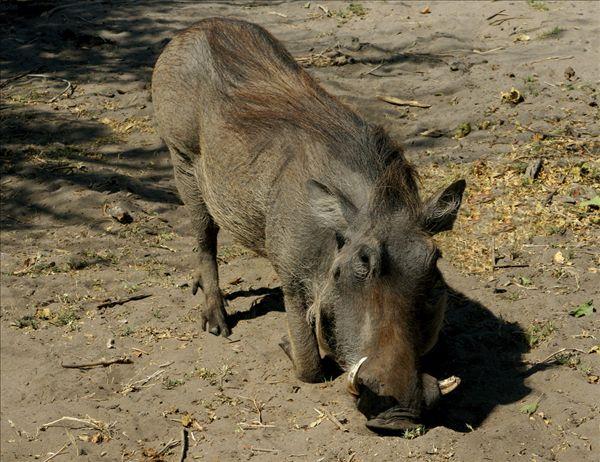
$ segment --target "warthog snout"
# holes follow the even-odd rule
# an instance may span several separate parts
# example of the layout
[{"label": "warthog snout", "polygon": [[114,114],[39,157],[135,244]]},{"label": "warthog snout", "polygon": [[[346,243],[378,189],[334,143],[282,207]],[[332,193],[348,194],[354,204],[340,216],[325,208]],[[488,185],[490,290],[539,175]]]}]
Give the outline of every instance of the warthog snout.
[{"label": "warthog snout", "polygon": [[392,433],[406,431],[418,426],[421,415],[422,409],[428,410],[434,408],[441,396],[451,392],[460,384],[460,379],[454,376],[439,381],[431,375],[423,373],[420,379],[420,393],[412,393],[417,396],[421,396],[420,403],[413,401],[412,405],[401,404],[398,399],[392,396],[381,395],[382,386],[378,386],[378,381],[360,374],[361,368],[368,358],[363,356],[349,371],[347,378],[348,382],[347,387],[349,392],[357,398],[357,407],[368,419],[366,424],[369,429],[381,433]]}]

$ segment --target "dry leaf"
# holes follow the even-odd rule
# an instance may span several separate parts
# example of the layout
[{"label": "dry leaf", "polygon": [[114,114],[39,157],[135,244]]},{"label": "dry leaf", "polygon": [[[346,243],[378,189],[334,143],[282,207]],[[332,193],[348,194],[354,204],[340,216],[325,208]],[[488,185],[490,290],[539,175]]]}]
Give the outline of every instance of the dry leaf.
[{"label": "dry leaf", "polygon": [[52,315],[50,308],[37,308],[35,314],[35,318],[43,320],[47,320],[51,319]]},{"label": "dry leaf", "polygon": [[189,427],[193,424],[194,420],[194,418],[187,412],[181,416],[181,422],[184,427]]},{"label": "dry leaf", "polygon": [[553,257],[553,261],[558,264],[562,264],[561,265],[565,263],[565,259],[561,251],[557,251]]},{"label": "dry leaf", "polygon": [[21,269],[13,272],[13,275],[19,275],[27,273],[33,266],[37,261],[39,257],[39,255],[37,255],[33,257],[28,257],[24,262],[24,267]]},{"label": "dry leaf", "polygon": [[530,40],[530,36],[525,34],[519,34],[512,40],[515,42],[525,42]]},{"label": "dry leaf", "polygon": [[521,93],[517,89],[513,87],[509,92],[501,92],[501,98],[503,102],[507,102],[512,104],[515,105],[523,101],[524,101],[524,99]]},{"label": "dry leaf", "polygon": [[101,432],[97,432],[95,433],[89,437],[89,441],[92,443],[97,444],[101,443],[104,441],[104,437],[102,433]]},{"label": "dry leaf", "polygon": [[308,424],[307,428],[313,428],[319,425],[326,417],[327,416],[323,416],[321,417],[320,417],[314,421]]}]

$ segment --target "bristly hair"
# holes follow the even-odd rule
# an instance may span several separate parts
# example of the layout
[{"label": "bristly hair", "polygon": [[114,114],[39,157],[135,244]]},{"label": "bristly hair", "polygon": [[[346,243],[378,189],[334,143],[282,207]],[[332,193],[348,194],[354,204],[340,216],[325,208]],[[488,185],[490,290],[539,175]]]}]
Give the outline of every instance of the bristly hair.
[{"label": "bristly hair", "polygon": [[274,37],[259,26],[241,21],[228,20],[227,27],[210,27],[206,29],[206,36],[211,49],[217,72],[225,83],[226,114],[229,125],[241,134],[252,136],[271,133],[289,128],[300,128],[328,143],[357,137],[356,128],[366,124],[359,116],[321,88]]},{"label": "bristly hair", "polygon": [[300,66],[278,40],[259,26],[239,20],[221,20],[213,27],[204,28],[211,49],[216,71],[223,83],[222,90],[226,120],[232,131],[244,137],[257,139],[274,136],[277,132],[293,133],[296,128],[333,148],[329,150],[331,155],[349,158],[376,184],[374,201],[379,206],[407,208],[411,213],[416,211],[421,205],[418,193],[416,172],[404,157],[402,149],[391,140],[383,128],[370,125],[351,109],[329,94]]},{"label": "bristly hair", "polygon": [[407,161],[403,154],[402,148],[391,140],[383,128],[375,127],[372,135],[377,151],[385,166],[383,172],[379,175],[375,184],[375,191],[371,203],[371,210],[393,210],[402,209],[408,212],[412,217],[416,217],[420,214],[422,207],[418,186],[419,176],[413,165]]}]

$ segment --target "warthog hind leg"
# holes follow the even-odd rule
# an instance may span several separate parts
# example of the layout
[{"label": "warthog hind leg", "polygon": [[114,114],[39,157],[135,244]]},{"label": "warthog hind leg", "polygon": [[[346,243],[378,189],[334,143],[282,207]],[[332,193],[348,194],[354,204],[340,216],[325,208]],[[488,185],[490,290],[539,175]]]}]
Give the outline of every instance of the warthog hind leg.
[{"label": "warthog hind leg", "polygon": [[230,336],[230,330],[227,324],[227,317],[224,300],[219,285],[217,258],[217,237],[219,229],[209,212],[202,197],[198,183],[192,167],[179,155],[178,151],[170,147],[174,165],[176,184],[189,213],[193,231],[197,241],[197,264],[192,289],[194,296],[200,287],[205,294],[205,304],[201,316],[201,328],[216,335]]}]

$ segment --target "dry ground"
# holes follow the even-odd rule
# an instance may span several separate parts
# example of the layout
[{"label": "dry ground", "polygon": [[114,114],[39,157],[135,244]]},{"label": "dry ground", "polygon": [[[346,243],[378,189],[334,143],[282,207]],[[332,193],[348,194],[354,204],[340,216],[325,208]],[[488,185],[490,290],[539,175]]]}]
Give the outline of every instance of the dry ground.
[{"label": "dry ground", "polygon": [[[263,2],[97,1],[86,2],[2,1],[0,56],[2,71],[0,125],[2,133],[1,334],[1,460],[46,460],[61,449],[53,460],[179,461],[181,429],[188,428],[187,460],[359,461],[412,459],[422,461],[545,460],[598,461],[600,384],[599,313],[598,191],[600,187],[598,87],[600,54],[599,2],[407,2]],[[463,383],[419,434],[381,438],[370,433],[344,390],[344,377],[316,385],[299,383],[277,345],[285,320],[277,279],[270,266],[221,235],[220,270],[235,328],[229,341],[199,331],[199,298],[193,298],[189,287],[193,245],[185,213],[177,196],[166,151],[153,130],[149,82],[153,61],[173,33],[201,18],[216,15],[233,16],[258,22],[274,33],[326,88],[404,142],[409,158],[418,166],[426,191],[464,175],[470,184],[457,229],[439,239],[445,256],[442,268],[454,292],[442,339],[427,363],[433,373],[461,375]],[[125,356],[133,362],[81,370],[60,366]],[[419,101],[430,108],[394,106],[377,99],[378,94]],[[110,217],[110,206],[121,202],[134,220],[124,225]],[[538,158],[544,161],[539,175],[531,180],[527,170]],[[80,419],[43,426],[64,416]],[[343,430],[322,414],[336,415]],[[133,296],[140,299],[102,307]]]}]

